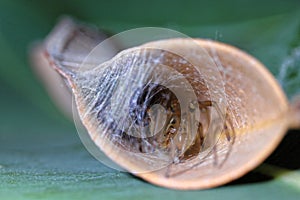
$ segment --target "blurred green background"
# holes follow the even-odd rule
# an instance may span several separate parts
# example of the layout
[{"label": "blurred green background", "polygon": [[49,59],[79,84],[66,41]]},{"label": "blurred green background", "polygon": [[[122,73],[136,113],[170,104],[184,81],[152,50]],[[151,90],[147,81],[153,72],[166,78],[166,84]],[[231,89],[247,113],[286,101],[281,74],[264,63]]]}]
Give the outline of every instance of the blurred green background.
[{"label": "blurred green background", "polygon": [[34,75],[29,65],[28,52],[30,44],[36,40],[43,39],[55,24],[61,15],[69,15],[86,22],[91,23],[108,32],[115,33],[132,28],[148,26],[157,26],[171,28],[193,37],[203,37],[228,43],[237,46],[253,55],[263,62],[280,82],[290,99],[300,92],[300,1],[295,0],[277,1],[250,0],[212,1],[198,1],[178,0],[126,1],[64,0],[43,1],[33,0],[0,0],[0,147],[0,199],[146,199],[156,198],[189,199],[300,199],[300,147],[300,131],[290,131],[277,150],[269,157],[265,163],[239,180],[219,188],[202,191],[176,191],[154,186],[125,173],[115,171],[104,166],[89,155],[81,143],[72,122],[66,119],[51,101],[42,85]]}]

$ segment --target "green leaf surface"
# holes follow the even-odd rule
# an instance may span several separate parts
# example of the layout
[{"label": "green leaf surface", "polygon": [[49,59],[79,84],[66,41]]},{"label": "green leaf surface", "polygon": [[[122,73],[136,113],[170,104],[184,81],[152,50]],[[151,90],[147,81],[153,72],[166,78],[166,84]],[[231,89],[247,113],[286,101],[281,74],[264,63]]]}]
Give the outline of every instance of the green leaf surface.
[{"label": "green leaf surface", "polygon": [[96,160],[86,151],[78,137],[73,123],[64,118],[50,100],[43,87],[29,67],[28,52],[32,42],[44,38],[62,14],[67,14],[94,24],[107,31],[115,33],[132,28],[147,26],[160,26],[174,29],[194,37],[203,37],[228,43],[243,49],[261,60],[279,80],[290,99],[300,93],[300,2],[295,0],[281,1],[175,1],[116,1],[102,2],[94,0],[76,1],[41,1],[1,0],[0,5],[0,158],[0,199],[147,199],[299,199],[300,191],[299,130],[289,133],[275,153],[262,165],[237,181],[219,188],[200,191],[176,191],[154,186],[126,173],[116,171],[106,167]]}]

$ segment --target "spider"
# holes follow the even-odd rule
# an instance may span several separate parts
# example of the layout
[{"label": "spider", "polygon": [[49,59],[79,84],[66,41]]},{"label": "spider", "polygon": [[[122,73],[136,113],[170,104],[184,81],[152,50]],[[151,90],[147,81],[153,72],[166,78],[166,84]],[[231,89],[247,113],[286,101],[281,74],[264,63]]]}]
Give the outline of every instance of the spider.
[{"label": "spider", "polygon": [[[116,129],[117,125],[117,122],[111,122],[107,125],[111,130],[115,142],[127,150],[139,153],[151,153],[158,149],[168,153],[173,157],[173,164],[184,162],[195,157],[203,150],[205,138],[207,137],[208,127],[211,123],[215,122],[211,119],[210,110],[215,109],[218,114],[225,123],[222,127],[229,142],[231,136],[227,130],[229,124],[227,120],[222,118],[222,113],[216,102],[208,100],[204,101],[193,101],[188,104],[188,111],[190,112],[186,117],[185,121],[182,121],[181,108],[179,101],[174,93],[169,89],[164,86],[154,83],[150,83],[139,88],[135,91],[130,100],[129,109],[129,116],[132,121],[132,126],[136,126],[138,131],[148,126],[148,132],[144,131],[140,138],[127,133],[126,128],[122,129]],[[152,110],[152,106],[157,104],[161,105],[165,110],[165,123],[162,125],[160,130],[155,134],[150,133],[159,122],[157,119],[157,113]],[[197,131],[195,135],[191,137],[192,139],[187,142],[188,134],[191,134],[186,130],[181,130],[181,123],[187,123],[182,127],[185,128],[193,123],[196,124]],[[197,105],[200,111],[205,117],[206,123],[204,126],[203,122],[199,122],[191,118],[197,109]],[[186,138],[180,142],[175,139],[179,134]],[[106,121],[103,113],[98,113],[98,116],[102,116],[101,123]],[[225,118],[228,118],[227,114]]]}]

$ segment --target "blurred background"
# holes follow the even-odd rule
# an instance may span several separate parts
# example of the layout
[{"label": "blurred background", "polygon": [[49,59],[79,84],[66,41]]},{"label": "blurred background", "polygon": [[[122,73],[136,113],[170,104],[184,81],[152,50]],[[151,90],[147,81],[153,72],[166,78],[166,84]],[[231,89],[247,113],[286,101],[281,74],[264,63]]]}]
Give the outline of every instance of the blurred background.
[{"label": "blurred background", "polygon": [[238,180],[223,187],[204,191],[175,191],[157,187],[144,182],[128,174],[109,169],[96,160],[85,150],[78,137],[73,122],[64,116],[52,102],[43,85],[30,66],[29,57],[29,50],[33,43],[44,38],[62,15],[69,15],[81,21],[93,24],[108,33],[113,34],[133,28],[149,26],[171,28],[193,37],[207,38],[231,44],[245,50],[263,62],[279,81],[290,99],[300,93],[300,0],[273,1],[251,0],[209,1],[168,0],[164,1],[155,0],[143,2],[139,0],[128,1],[66,0],[41,1],[35,0],[0,0],[0,7],[0,195],[0,199],[111,199],[115,198],[130,199],[147,199],[154,197],[179,199],[192,198],[216,199],[220,198],[243,199],[261,198],[284,199],[297,199],[300,195],[300,164],[299,131],[290,131],[276,151],[272,154],[262,166]]}]

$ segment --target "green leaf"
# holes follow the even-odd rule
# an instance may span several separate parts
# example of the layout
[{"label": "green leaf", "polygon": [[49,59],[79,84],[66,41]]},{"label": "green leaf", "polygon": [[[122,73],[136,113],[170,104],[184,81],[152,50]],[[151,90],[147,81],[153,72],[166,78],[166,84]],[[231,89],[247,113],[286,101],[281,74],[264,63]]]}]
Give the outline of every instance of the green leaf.
[{"label": "green leaf", "polygon": [[41,84],[31,70],[28,59],[28,51],[32,42],[44,38],[61,15],[68,14],[81,20],[96,24],[100,27],[112,33],[143,26],[161,26],[175,29],[193,37],[204,37],[229,43],[249,52],[263,62],[279,80],[289,97],[297,95],[300,91],[300,56],[298,52],[300,45],[300,4],[297,0],[279,1],[206,1],[161,1],[157,0],[146,2],[136,1],[116,1],[102,2],[94,0],[76,1],[40,1],[2,0],[0,4],[0,114],[0,199],[8,200],[25,199],[150,199],[154,198],[167,199],[270,199],[298,199],[300,195],[299,181],[299,131],[286,138],[280,148],[283,153],[275,153],[265,162],[272,165],[264,165],[240,179],[228,185],[210,190],[196,191],[176,191],[158,187],[145,182],[129,174],[116,171],[106,167],[92,157],[84,148],[73,125],[61,115],[51,102]]}]

